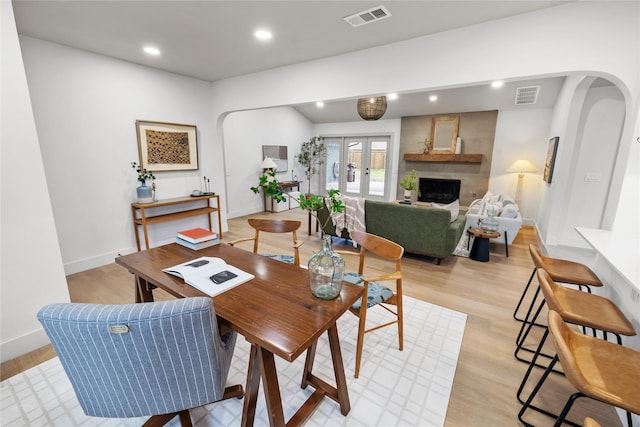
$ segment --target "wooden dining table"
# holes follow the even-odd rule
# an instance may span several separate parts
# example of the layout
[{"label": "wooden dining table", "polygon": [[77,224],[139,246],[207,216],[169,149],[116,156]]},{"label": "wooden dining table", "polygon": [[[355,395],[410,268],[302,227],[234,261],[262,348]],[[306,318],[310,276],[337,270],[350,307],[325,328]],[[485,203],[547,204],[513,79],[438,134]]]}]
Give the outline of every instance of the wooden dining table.
[{"label": "wooden dining table", "polygon": [[[326,396],[338,403],[342,414],[346,416],[351,410],[336,321],[363,293],[363,287],[344,282],[340,295],[334,300],[322,300],[313,296],[309,290],[307,270],[222,243],[196,252],[174,243],[115,258],[115,262],[133,274],[135,279],[136,302],[153,302],[153,288],[158,287],[178,298],[207,295],[178,278],[161,270],[202,256],[219,257],[229,264],[254,275],[254,279],[213,297],[215,311],[221,326],[230,328],[244,336],[251,346],[242,418],[242,426],[253,425],[260,382],[262,380],[270,426],[293,426],[302,424]],[[302,374],[301,389],[311,385],[315,390],[292,417],[285,422],[275,362],[275,355],[291,363],[306,351],[306,359]],[[335,377],[335,387],[312,373],[317,340],[327,332]]]}]

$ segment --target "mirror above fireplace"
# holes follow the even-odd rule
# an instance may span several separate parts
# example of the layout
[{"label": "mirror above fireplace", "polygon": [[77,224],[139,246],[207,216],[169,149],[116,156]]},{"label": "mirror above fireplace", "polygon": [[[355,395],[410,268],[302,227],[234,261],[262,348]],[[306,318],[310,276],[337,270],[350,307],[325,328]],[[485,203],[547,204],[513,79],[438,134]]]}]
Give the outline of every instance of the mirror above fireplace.
[{"label": "mirror above fireplace", "polygon": [[459,116],[455,115],[456,116],[442,116],[432,117],[431,132],[430,138],[431,140],[431,151],[435,154],[447,154],[455,152],[456,141],[458,134]]}]

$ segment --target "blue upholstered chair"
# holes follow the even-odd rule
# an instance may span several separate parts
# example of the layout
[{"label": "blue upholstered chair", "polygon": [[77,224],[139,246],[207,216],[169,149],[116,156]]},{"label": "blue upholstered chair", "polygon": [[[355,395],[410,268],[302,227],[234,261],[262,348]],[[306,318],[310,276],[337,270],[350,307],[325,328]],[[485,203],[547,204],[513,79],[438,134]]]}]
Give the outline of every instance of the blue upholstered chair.
[{"label": "blue upholstered chair", "polygon": [[285,254],[267,254],[261,253],[261,255],[300,267],[299,248],[304,242],[297,239],[297,231],[301,225],[301,221],[295,220],[258,219],[252,218],[247,220],[249,224],[255,231],[255,237],[241,238],[228,243],[233,246],[241,242],[250,241],[254,241],[253,250],[254,253],[259,253],[259,242],[260,232],[275,233],[292,233],[292,243],[293,255]]},{"label": "blue upholstered chair", "polygon": [[[359,323],[356,352],[355,379],[359,376],[364,339],[364,335],[386,326],[398,324],[398,338],[399,350],[403,350],[403,319],[402,296],[402,282],[401,261],[404,251],[403,247],[391,241],[375,235],[359,231],[352,230],[350,234],[353,241],[357,243],[361,249],[357,252],[347,251],[335,251],[343,255],[359,255],[359,264],[358,273],[345,273],[342,280],[364,286],[365,290],[362,298],[351,307],[350,311],[359,317]],[[396,263],[394,271],[386,274],[364,275],[365,256],[368,251],[382,258]],[[381,307],[395,316],[395,320],[366,329],[366,320],[367,310],[375,306]],[[395,282],[395,291],[378,282]],[[396,305],[395,311],[386,305]]]},{"label": "blue upholstered chair", "polygon": [[192,425],[188,409],[231,397],[242,397],[242,386],[225,387],[237,336],[237,332],[229,331],[221,336],[211,298],[197,297],[160,302],[118,305],[73,303],[53,304],[43,307],[37,315],[52,343],[85,414],[96,417],[121,418],[152,416],[145,425],[162,425],[178,415],[183,426]]}]

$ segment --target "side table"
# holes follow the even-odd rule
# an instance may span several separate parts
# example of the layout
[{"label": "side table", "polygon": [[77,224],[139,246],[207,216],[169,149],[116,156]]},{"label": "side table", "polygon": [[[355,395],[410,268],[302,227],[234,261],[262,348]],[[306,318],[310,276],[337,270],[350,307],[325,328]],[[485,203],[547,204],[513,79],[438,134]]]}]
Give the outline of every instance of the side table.
[{"label": "side table", "polygon": [[467,233],[474,236],[474,241],[471,250],[469,254],[469,258],[477,261],[484,262],[489,261],[489,239],[494,238],[500,237],[502,233],[496,232],[487,232],[479,228],[468,227]]}]

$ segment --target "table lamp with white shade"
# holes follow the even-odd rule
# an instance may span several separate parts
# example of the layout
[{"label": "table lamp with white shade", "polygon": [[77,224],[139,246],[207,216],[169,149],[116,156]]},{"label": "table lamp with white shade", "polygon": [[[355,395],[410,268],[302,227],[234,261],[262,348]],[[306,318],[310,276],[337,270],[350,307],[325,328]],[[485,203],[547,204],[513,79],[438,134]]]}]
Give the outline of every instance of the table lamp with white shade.
[{"label": "table lamp with white shade", "polygon": [[528,160],[517,160],[505,171],[508,173],[518,173],[518,180],[515,197],[515,201],[519,204],[521,200],[522,194],[522,190],[524,183],[524,179],[525,173],[534,173],[538,171],[536,167]]},{"label": "table lamp with white shade", "polygon": [[275,171],[276,167],[277,169],[277,165],[273,160],[273,159],[269,157],[265,157],[261,165],[261,168],[265,171],[269,169]]}]

